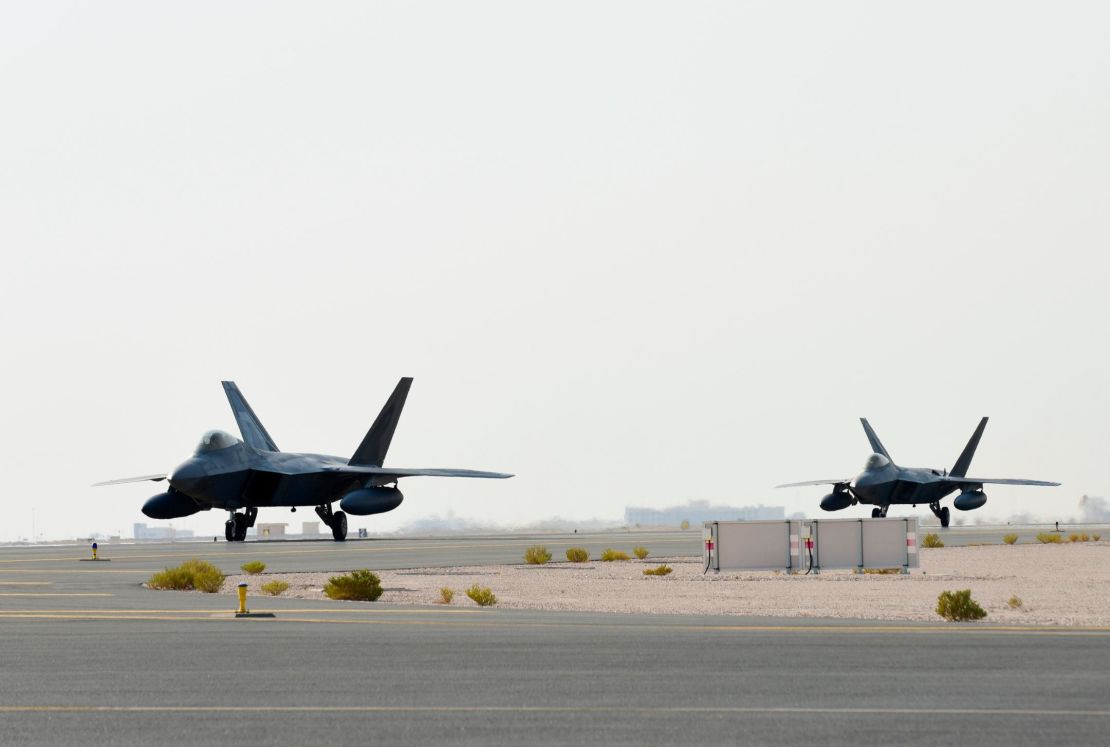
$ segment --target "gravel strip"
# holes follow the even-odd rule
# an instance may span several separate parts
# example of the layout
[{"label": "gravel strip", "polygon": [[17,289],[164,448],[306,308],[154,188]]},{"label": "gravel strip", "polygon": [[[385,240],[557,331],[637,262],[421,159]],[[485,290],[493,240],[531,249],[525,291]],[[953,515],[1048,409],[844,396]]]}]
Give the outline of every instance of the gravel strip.
[{"label": "gravel strip", "polygon": [[[385,592],[377,604],[422,605],[438,603],[441,586],[457,591],[451,607],[475,607],[463,590],[475,583],[492,588],[502,608],[654,614],[692,614],[904,620],[939,620],[934,611],[940,591],[970,588],[973,596],[988,612],[987,623],[1110,626],[1110,542],[1059,545],[978,546],[921,550],[921,569],[907,576],[824,572],[819,576],[790,576],[768,572],[704,574],[701,558],[652,558],[620,562],[552,563],[542,566],[525,565],[411,569],[379,572]],[[247,581],[251,596],[261,595],[260,584],[277,578],[291,584],[284,597],[323,599],[322,586],[333,573],[286,573],[228,577],[221,592],[234,594],[238,582]],[[662,563],[672,566],[674,572],[664,577],[644,577],[643,570]],[[1024,604],[1013,610],[1007,602],[1015,594]]]}]

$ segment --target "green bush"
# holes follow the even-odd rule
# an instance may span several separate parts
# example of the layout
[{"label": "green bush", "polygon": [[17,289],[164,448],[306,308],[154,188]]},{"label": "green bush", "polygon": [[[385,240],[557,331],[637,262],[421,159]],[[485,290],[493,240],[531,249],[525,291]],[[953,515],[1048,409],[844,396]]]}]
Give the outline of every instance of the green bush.
[{"label": "green bush", "polygon": [[945,619],[952,621],[959,621],[978,620],[984,618],[988,614],[971,598],[970,589],[952,592],[946,590],[939,595],[936,609],[936,613]]},{"label": "green bush", "polygon": [[331,577],[323,589],[324,594],[331,599],[338,600],[366,601],[375,601],[382,595],[383,591],[379,577],[367,569],[354,570],[348,575]]},{"label": "green bush", "polygon": [[650,554],[647,548],[641,546],[637,546],[633,548],[633,553],[638,559],[643,560]]},{"label": "green bush", "polygon": [[280,595],[288,589],[290,585],[286,582],[281,580],[273,580],[261,584],[261,590],[265,593],[271,596],[276,596]]},{"label": "green bush", "polygon": [[241,570],[250,575],[256,575],[262,573],[266,567],[265,563],[258,561],[252,561],[245,563],[240,566]]},{"label": "green bush", "polygon": [[1004,543],[1008,545],[1012,545],[1016,543],[1018,539],[1018,535],[1015,533],[1008,533],[1002,537]]},{"label": "green bush", "polygon": [[1014,609],[1018,609],[1023,606],[1023,602],[1020,597],[1013,594],[1007,602],[1010,608]]},{"label": "green bush", "polygon": [[618,551],[611,548],[607,548],[600,554],[600,559],[607,562],[616,561],[626,561],[630,559],[630,556],[626,553],[622,551]]},{"label": "green bush", "polygon": [[188,590],[196,590],[208,593],[215,593],[220,589],[224,581],[224,574],[211,563],[197,559],[187,561],[175,568],[167,568],[152,575],[148,582],[148,586],[153,589]]},{"label": "green bush", "polygon": [[566,556],[568,561],[578,563],[587,562],[589,559],[589,553],[587,549],[582,547],[571,547],[566,550]]},{"label": "green bush", "polygon": [[543,565],[552,559],[552,555],[545,546],[537,545],[528,548],[524,554],[524,560],[529,564]]},{"label": "green bush", "polygon": [[496,605],[497,599],[489,587],[481,587],[476,583],[466,590],[467,596],[474,601],[477,605],[482,607]]},{"label": "green bush", "polygon": [[440,603],[445,604],[451,604],[455,593],[454,590],[448,587],[442,587],[440,590]]},{"label": "green bush", "polygon": [[928,533],[923,537],[922,546],[925,548],[940,548],[944,547],[944,543],[940,539],[939,535],[935,533]]},{"label": "green bush", "polygon": [[664,564],[654,568],[644,569],[642,574],[649,576],[664,576],[670,574],[674,569]]},{"label": "green bush", "polygon": [[1044,544],[1061,543],[1062,539],[1061,535],[1051,532],[1037,533],[1036,538],[1039,542]]}]

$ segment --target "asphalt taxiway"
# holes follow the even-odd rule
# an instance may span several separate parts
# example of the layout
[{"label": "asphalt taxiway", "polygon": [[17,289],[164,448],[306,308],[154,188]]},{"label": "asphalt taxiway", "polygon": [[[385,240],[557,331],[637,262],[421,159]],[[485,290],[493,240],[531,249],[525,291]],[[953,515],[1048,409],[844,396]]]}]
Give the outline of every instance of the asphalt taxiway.
[{"label": "asphalt taxiway", "polygon": [[[284,599],[251,599],[251,609],[273,611],[274,619],[233,619],[228,596],[149,591],[140,585],[150,572],[188,557],[206,557],[230,572],[249,559],[263,560],[273,570],[336,570],[518,561],[524,547],[541,541],[554,551],[567,536],[482,537],[331,542],[147,544],[103,547],[111,562],[83,563],[84,547],[0,548],[0,732],[5,742],[24,744],[101,743],[146,745],[180,739],[201,745],[242,741],[267,744],[397,742],[491,744],[827,743],[980,744],[1101,743],[1110,724],[1110,630],[784,619],[556,613],[464,607],[396,607]],[[645,544],[656,555],[697,553],[700,534],[675,532],[569,536],[569,543],[600,547]]]}]

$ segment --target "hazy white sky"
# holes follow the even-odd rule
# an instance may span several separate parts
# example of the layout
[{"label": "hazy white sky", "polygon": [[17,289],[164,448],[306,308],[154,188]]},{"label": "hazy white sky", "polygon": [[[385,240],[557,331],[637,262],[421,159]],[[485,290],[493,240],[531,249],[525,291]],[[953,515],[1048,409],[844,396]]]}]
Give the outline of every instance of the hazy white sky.
[{"label": "hazy white sky", "polygon": [[[994,488],[983,514],[1071,515],[1081,493],[1110,494],[1110,359],[1107,348],[1110,211],[1110,6],[1104,3],[657,3],[548,3],[6,3],[0,7],[0,350],[0,540],[39,532],[48,537],[129,529],[155,484],[90,489],[95,480],[173,469],[208,428],[236,429],[218,381],[235,379],[281,448],[350,455],[400,375],[417,378],[387,464],[508,470],[519,476],[507,482],[407,479],[401,509],[360,523],[379,530],[445,510],[509,524],[553,515],[619,517],[627,504],[667,505],[693,498],[815,512],[822,489],[771,490],[778,482],[855,475],[870,451],[856,418],[868,415],[897,462],[948,468],[982,414],[993,416],[973,468],[975,474],[1062,480],[1059,489]],[[175,524],[215,533],[227,516],[210,512]],[[314,519],[270,509],[262,521]]]}]

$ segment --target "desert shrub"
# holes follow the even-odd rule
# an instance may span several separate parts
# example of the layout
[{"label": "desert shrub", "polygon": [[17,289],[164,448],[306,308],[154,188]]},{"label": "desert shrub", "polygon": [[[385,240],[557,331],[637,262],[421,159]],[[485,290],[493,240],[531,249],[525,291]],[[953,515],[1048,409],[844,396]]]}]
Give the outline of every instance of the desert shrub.
[{"label": "desert shrub", "polygon": [[1080,535],[1076,533],[1072,533],[1068,535],[1069,542],[1074,543],[1080,541]]},{"label": "desert shrub", "polygon": [[866,574],[889,575],[899,574],[902,572],[902,568],[898,567],[891,567],[889,568],[865,568],[863,572]]},{"label": "desert shrub", "polygon": [[986,617],[987,613],[971,598],[970,589],[955,591],[944,591],[939,595],[936,610],[937,614],[950,621],[959,621],[978,620]]},{"label": "desert shrub", "polygon": [[607,548],[600,554],[600,559],[607,562],[616,561],[626,561],[630,559],[630,556],[626,553],[622,551],[618,551],[611,548]]},{"label": "desert shrub", "polygon": [[1061,543],[1062,540],[1061,535],[1051,532],[1037,533],[1036,538],[1039,542],[1044,544]]},{"label": "desert shrub", "polygon": [[477,605],[482,607],[496,605],[497,599],[489,587],[481,587],[476,583],[466,590],[467,596],[474,601]]},{"label": "desert shrub", "polygon": [[568,561],[578,563],[587,562],[589,559],[589,553],[587,549],[582,547],[571,547],[566,550],[566,556]]},{"label": "desert shrub", "polygon": [[648,549],[642,546],[635,546],[632,552],[638,559],[642,560],[646,558],[649,554]]},{"label": "desert shrub", "polygon": [[1084,542],[1088,542],[1090,538],[1089,537],[1086,533],[1080,533],[1079,537],[1079,541]]},{"label": "desert shrub", "polygon": [[1098,534],[1093,534],[1092,537],[1093,541],[1100,541],[1102,535]]},{"label": "desert shrub", "polygon": [[454,590],[448,587],[443,587],[439,590],[440,596],[439,603],[446,604],[451,604],[455,593]]},{"label": "desert shrub", "polygon": [[1018,539],[1018,535],[1015,533],[1008,533],[1002,537],[1004,543],[1008,545],[1012,545],[1016,543]]},{"label": "desert shrub", "polygon": [[683,520],[680,525],[681,530],[687,530],[690,526],[690,522],[687,520]]},{"label": "desert shrub", "polygon": [[383,591],[379,577],[367,569],[354,570],[348,575],[331,577],[323,589],[324,594],[331,599],[338,600],[368,601],[375,601],[382,595]]},{"label": "desert shrub", "polygon": [[673,570],[672,568],[664,564],[654,568],[643,569],[643,574],[649,576],[664,576],[670,574]]},{"label": "desert shrub", "polygon": [[940,539],[939,535],[935,533],[927,533],[922,540],[922,546],[926,548],[940,548],[944,547],[944,543]]},{"label": "desert shrub", "polygon": [[260,561],[252,561],[245,563],[240,566],[241,570],[250,575],[256,575],[261,573],[265,570],[266,564]]},{"label": "desert shrub", "polygon": [[187,561],[175,568],[167,568],[160,572],[154,573],[148,582],[149,587],[155,589],[188,590],[196,590],[208,593],[216,593],[221,587],[225,577],[219,569],[209,562],[197,559]]},{"label": "desert shrub", "polygon": [[289,583],[281,580],[273,580],[261,584],[261,590],[265,593],[271,596],[277,596],[281,594],[289,588]]},{"label": "desert shrub", "polygon": [[1007,602],[1008,606],[1013,609],[1018,609],[1023,606],[1023,602],[1021,598],[1015,595],[1012,595]]},{"label": "desert shrub", "polygon": [[529,564],[543,565],[552,559],[552,555],[545,546],[539,545],[528,547],[524,554],[524,560]]}]

